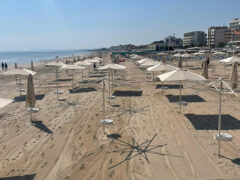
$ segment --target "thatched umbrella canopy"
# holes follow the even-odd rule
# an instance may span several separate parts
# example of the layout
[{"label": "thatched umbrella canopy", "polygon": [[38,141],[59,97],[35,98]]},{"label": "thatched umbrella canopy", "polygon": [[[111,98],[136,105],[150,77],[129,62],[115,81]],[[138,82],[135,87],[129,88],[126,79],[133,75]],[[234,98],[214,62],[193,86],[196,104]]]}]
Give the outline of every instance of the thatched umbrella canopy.
[{"label": "thatched umbrella canopy", "polygon": [[238,66],[238,62],[234,62],[232,66],[232,70],[230,78],[232,87],[232,89],[236,89],[238,85],[238,71],[237,70]]},{"label": "thatched umbrella canopy", "polygon": [[27,88],[26,103],[26,107],[33,108],[35,107],[36,100],[35,97],[34,87],[33,80],[33,76],[30,74],[29,73],[28,80]]},{"label": "thatched umbrella canopy", "polygon": [[203,62],[202,75],[204,77],[207,79],[208,79],[208,65],[207,60],[206,58]]}]

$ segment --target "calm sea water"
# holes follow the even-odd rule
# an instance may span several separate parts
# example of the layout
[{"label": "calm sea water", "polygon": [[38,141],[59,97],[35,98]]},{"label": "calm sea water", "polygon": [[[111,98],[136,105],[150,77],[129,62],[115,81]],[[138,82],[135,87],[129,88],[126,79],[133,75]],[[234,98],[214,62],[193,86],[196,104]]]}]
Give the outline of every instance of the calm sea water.
[{"label": "calm sea water", "polygon": [[6,62],[10,65],[15,63],[19,64],[23,64],[31,62],[31,60],[35,62],[37,61],[54,59],[57,55],[59,58],[64,57],[68,57],[74,55],[74,56],[79,55],[83,55],[89,53],[89,51],[79,50],[60,50],[58,51],[38,51],[36,52],[32,51],[26,52],[28,51],[20,52],[0,52],[0,63],[2,62]]}]

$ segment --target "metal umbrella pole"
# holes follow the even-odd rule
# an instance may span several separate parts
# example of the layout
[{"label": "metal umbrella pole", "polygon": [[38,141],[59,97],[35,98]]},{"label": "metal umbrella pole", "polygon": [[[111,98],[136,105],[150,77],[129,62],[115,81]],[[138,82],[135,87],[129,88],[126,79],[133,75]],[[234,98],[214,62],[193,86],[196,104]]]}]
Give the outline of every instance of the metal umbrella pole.
[{"label": "metal umbrella pole", "polygon": [[180,85],[180,89],[179,87],[180,91],[179,102],[180,114],[181,112],[181,98],[182,100],[181,93],[182,95],[181,90],[181,80],[179,83]]},{"label": "metal umbrella pole", "polygon": [[20,77],[19,84],[20,90],[19,88],[20,95],[21,97],[21,74]]},{"label": "metal umbrella pole", "polygon": [[57,92],[57,98],[59,101],[58,92],[58,67],[56,67],[56,78],[57,90],[56,94]]},{"label": "metal umbrella pole", "polygon": [[110,78],[111,74],[111,69],[109,67],[109,98],[108,96],[109,100],[109,105],[110,103],[110,97],[111,91],[110,84],[110,80],[111,76]]},{"label": "metal umbrella pole", "polygon": [[73,88],[73,69],[72,71],[72,90]]},{"label": "metal umbrella pole", "polygon": [[103,120],[105,120],[105,78],[103,78],[103,105],[102,103],[103,109],[103,115],[102,113],[103,117]]},{"label": "metal umbrella pole", "polygon": [[221,139],[220,141],[221,131],[221,115],[222,101],[222,87],[223,85],[222,78],[218,79],[220,80],[219,95],[219,105],[218,109],[219,113],[218,118],[218,137],[219,135],[218,144],[218,156],[220,156],[220,147]]}]

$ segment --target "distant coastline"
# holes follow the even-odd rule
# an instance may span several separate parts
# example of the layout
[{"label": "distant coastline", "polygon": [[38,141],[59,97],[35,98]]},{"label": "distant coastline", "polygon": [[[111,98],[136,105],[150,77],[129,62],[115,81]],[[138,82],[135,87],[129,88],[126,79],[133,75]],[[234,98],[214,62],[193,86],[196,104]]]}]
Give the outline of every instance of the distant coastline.
[{"label": "distant coastline", "polygon": [[28,63],[32,61],[35,62],[45,60],[50,60],[56,58],[57,55],[60,58],[72,56],[84,55],[89,53],[92,51],[88,50],[31,50],[29,51],[0,51],[0,62],[6,62],[10,65],[14,64],[15,63],[20,64],[24,64]]}]

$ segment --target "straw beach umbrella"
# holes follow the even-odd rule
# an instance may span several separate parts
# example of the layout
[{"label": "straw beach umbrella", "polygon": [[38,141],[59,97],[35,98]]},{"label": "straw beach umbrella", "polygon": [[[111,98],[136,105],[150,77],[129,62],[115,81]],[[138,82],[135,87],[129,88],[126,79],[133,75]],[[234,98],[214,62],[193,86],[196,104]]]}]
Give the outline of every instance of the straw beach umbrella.
[{"label": "straw beach umbrella", "polygon": [[56,95],[57,93],[57,98],[59,101],[59,96],[58,95],[63,93],[63,92],[58,90],[58,69],[61,67],[66,65],[66,64],[59,62],[49,62],[51,63],[47,63],[46,66],[49,67],[55,67],[56,71],[56,80],[57,88]]},{"label": "straw beach umbrella", "polygon": [[74,84],[73,80],[74,72],[76,70],[81,70],[82,72],[82,79],[83,77],[83,71],[85,68],[86,67],[75,65],[66,65],[59,68],[62,70],[72,70],[72,89],[73,87],[73,82]]},{"label": "straw beach umbrella", "polygon": [[178,81],[180,85],[180,93],[179,100],[180,114],[181,112],[181,103],[182,105],[181,98],[181,89],[182,81],[205,81],[207,80],[203,77],[199,75],[185,70],[179,69],[166,73],[163,74],[158,76],[159,79],[164,82],[164,81],[168,82],[169,81]]},{"label": "straw beach umbrella", "polygon": [[204,77],[207,79],[208,79],[208,65],[207,60],[206,58],[203,62],[202,75]]},{"label": "straw beach umbrella", "polygon": [[3,73],[3,75],[8,75],[12,76],[11,75],[15,76],[19,76],[19,89],[20,95],[21,97],[21,93],[23,90],[21,88],[22,84],[21,82],[22,76],[28,76],[29,74],[34,75],[37,73],[35,72],[30,70],[24,69],[14,69]]},{"label": "straw beach umbrella", "polygon": [[237,89],[238,83],[238,71],[237,70],[238,66],[238,62],[234,62],[232,66],[232,70],[230,78],[231,81],[232,89]]}]

